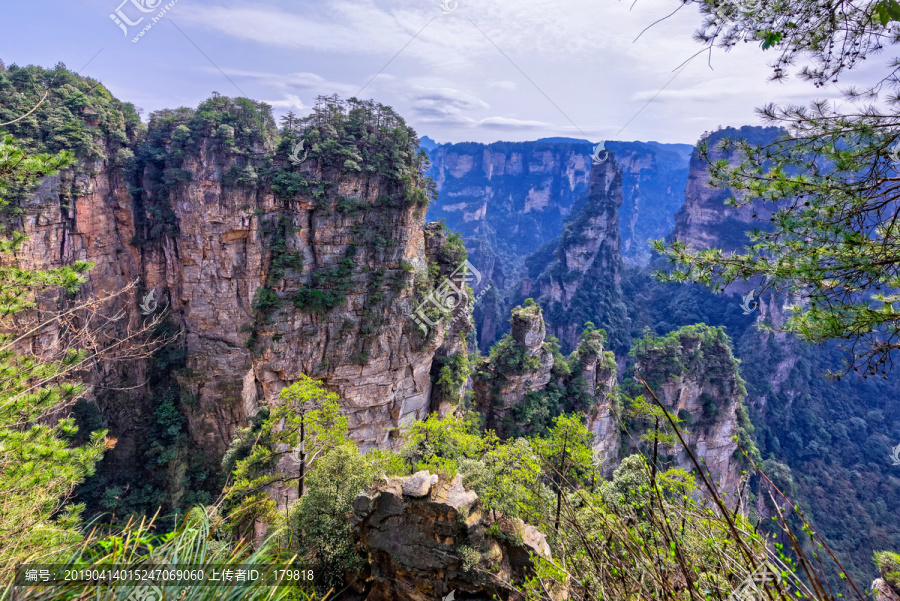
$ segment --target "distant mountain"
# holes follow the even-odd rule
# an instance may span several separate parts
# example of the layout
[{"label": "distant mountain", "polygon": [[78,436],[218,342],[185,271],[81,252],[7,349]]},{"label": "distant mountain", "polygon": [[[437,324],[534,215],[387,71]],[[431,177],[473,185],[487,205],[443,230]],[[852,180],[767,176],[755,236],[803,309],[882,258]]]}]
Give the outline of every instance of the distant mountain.
[{"label": "distant mountain", "polygon": [[[518,292],[518,282],[526,273],[524,259],[558,238],[567,220],[581,209],[587,201],[594,143],[581,139],[554,137],[531,142],[459,143],[441,145],[430,151],[432,166],[428,173],[437,183],[439,195],[426,216],[430,220],[445,220],[448,226],[464,236],[472,264],[496,287],[484,296],[475,314],[481,348],[485,348],[505,331],[510,299]],[[604,146],[615,153],[622,176],[623,201],[619,222],[622,255],[626,264],[645,265],[650,259],[649,238],[663,238],[674,227],[674,215],[682,205],[692,147],[685,144],[663,144],[655,142],[611,142]]]},{"label": "distant mountain", "polygon": [[429,153],[430,153],[440,146],[440,143],[438,143],[434,140],[427,136],[423,136],[420,140],[419,146],[424,150]]},{"label": "distant mountain", "polygon": [[[618,243],[624,254],[625,240],[615,237],[616,218],[620,233],[629,207],[626,188],[615,174],[617,166],[625,176],[628,157],[615,142],[605,145],[612,150],[608,161],[593,168],[591,200],[568,217],[559,238],[546,244],[525,260],[527,275],[510,305],[532,296],[542,308],[547,333],[558,337],[564,352],[574,348],[586,320],[607,330],[605,348],[617,353],[620,374],[634,372],[640,357],[624,355],[634,339],[645,338],[653,342],[645,347],[654,353],[667,346],[684,351],[670,333],[701,323],[722,327],[734,342],[755,441],[764,460],[763,469],[794,502],[803,507],[805,517],[827,542],[856,582],[869,581],[876,575],[871,560],[874,550],[897,547],[900,530],[895,514],[900,502],[900,487],[889,455],[900,438],[900,381],[848,376],[836,382],[824,378],[826,371],[841,371],[843,355],[836,343],[810,347],[793,337],[756,327],[763,321],[779,322],[787,311],[784,298],[760,298],[758,311],[745,315],[739,300],[754,284],[739,282],[720,295],[696,285],[663,284],[648,275],[650,268],[634,266],[623,268],[613,253]],[[668,237],[698,249],[715,247],[739,252],[747,242],[749,229],[766,227],[766,207],[758,201],[739,208],[725,203],[732,191],[711,187],[706,163],[694,152],[686,179],[685,200]],[[713,159],[737,160],[714,146],[724,138],[742,138],[758,145],[773,141],[780,131],[775,128],[749,127],[723,129],[704,135]],[[754,521],[766,524],[777,511],[767,497],[759,493],[749,509]],[[663,371],[684,365],[671,358],[655,357],[655,366]],[[703,411],[692,411],[695,421],[687,430],[694,432],[709,416]],[[646,212],[638,211],[635,226],[644,229]],[[617,217],[611,212],[623,195],[624,199]],[[799,518],[791,516],[793,528],[802,529]],[[667,385],[685,385],[679,375]],[[721,383],[720,374],[714,373],[713,381]],[[665,269],[664,260],[652,266]],[[708,375],[712,365],[702,365]]]},{"label": "distant mountain", "polygon": [[619,217],[623,199],[623,175],[615,152],[609,152],[605,161],[592,167],[588,200],[574,217],[566,223],[558,240],[547,244],[526,260],[527,276],[523,279],[518,292],[511,292],[512,304],[518,304],[531,296],[545,308],[548,332],[557,337],[565,353],[575,349],[585,323],[591,322],[607,331],[609,348],[618,354],[627,353],[631,342],[631,330],[622,296],[621,285],[623,269]]}]

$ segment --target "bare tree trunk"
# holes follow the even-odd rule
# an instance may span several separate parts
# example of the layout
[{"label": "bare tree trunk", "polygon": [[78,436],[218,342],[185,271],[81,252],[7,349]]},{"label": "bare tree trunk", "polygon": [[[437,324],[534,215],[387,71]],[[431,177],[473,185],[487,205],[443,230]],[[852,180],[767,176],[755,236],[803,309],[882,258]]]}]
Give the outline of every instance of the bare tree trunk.
[{"label": "bare tree trunk", "polygon": [[560,480],[557,489],[557,500],[555,516],[555,523],[554,528],[558,533],[559,529],[563,484],[565,471],[567,448],[567,444],[569,435],[569,431],[567,428],[563,447],[561,465],[559,476]]},{"label": "bare tree trunk", "polygon": [[305,440],[305,416],[301,416],[300,433],[300,460],[298,486],[298,499],[305,495],[305,471],[306,463]]}]

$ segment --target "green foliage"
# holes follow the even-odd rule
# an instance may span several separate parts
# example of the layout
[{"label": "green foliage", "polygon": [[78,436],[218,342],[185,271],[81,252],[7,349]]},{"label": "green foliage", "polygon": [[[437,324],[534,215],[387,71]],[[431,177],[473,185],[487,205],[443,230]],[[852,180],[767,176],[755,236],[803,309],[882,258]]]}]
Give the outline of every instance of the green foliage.
[{"label": "green foliage", "polygon": [[450,399],[455,398],[458,403],[460,391],[467,380],[470,372],[470,366],[467,353],[464,350],[447,357],[436,357],[435,362],[438,368],[438,377],[435,383],[437,391],[441,398],[445,398]]},{"label": "green foliage", "polygon": [[465,572],[469,572],[473,570],[481,560],[482,556],[480,552],[473,548],[468,546],[462,546],[457,549],[457,555],[462,559],[461,569]]},{"label": "green foliage", "polygon": [[546,437],[531,439],[536,453],[546,467],[550,479],[557,488],[564,483],[575,486],[585,482],[593,470],[591,447],[594,435],[585,427],[583,418],[578,415],[561,415],[554,418],[553,425]]},{"label": "green foliage", "polygon": [[226,474],[231,474],[234,470],[237,461],[243,460],[252,452],[253,446],[258,438],[263,426],[270,415],[270,409],[264,406],[260,408],[256,414],[251,419],[251,424],[246,427],[240,428],[236,431],[227,451],[223,456],[221,462],[223,470]]},{"label": "green foliage", "polygon": [[148,454],[155,457],[155,463],[160,466],[170,463],[175,459],[179,449],[177,444],[180,438],[184,437],[184,429],[187,420],[179,409],[179,390],[177,386],[172,386],[158,395],[155,401],[153,432],[150,438],[151,442]]},{"label": "green foliage", "polygon": [[881,575],[894,590],[894,592],[900,590],[900,555],[887,551],[874,552],[873,559]]},{"label": "green foliage", "polygon": [[315,470],[309,475],[309,492],[291,506],[287,521],[287,529],[279,535],[285,549],[296,550],[303,556],[312,559],[308,565],[314,572],[318,589],[324,592],[343,583],[345,572],[360,570],[364,564],[364,558],[354,536],[354,528],[348,519],[352,511],[352,502],[355,497],[369,487],[378,475],[375,466],[358,452],[354,444],[350,443],[335,448],[323,457]]},{"label": "green foliage", "polygon": [[501,434],[512,436],[521,436],[527,433],[544,434],[548,432],[554,418],[564,412],[565,387],[557,381],[551,381],[542,391],[527,391],[522,402],[512,408],[513,423],[504,424]]},{"label": "green foliage", "polygon": [[[781,601],[819,598],[817,591],[824,590],[820,567],[803,554],[798,561],[787,557],[784,553],[767,551],[766,541],[740,513],[726,511],[711,499],[718,496],[713,485],[701,493],[692,477],[680,469],[655,473],[641,455],[632,455],[624,459],[610,482],[603,483],[598,489],[577,488],[560,497],[561,516],[548,531],[554,554],[553,560],[538,558],[535,574],[528,584],[535,598],[542,598],[539,593],[568,585],[573,599],[605,598],[620,599],[724,599],[739,589],[763,563],[774,564],[777,578],[764,585],[766,597]],[[813,582],[810,586],[797,576],[797,572],[805,572]]]},{"label": "green foliage", "polygon": [[478,458],[487,444],[491,444],[492,436],[485,438],[479,435],[471,416],[465,420],[450,414],[442,419],[433,414],[424,420],[414,422],[404,436],[404,444],[399,454],[405,461],[411,472],[427,469],[451,477],[458,472],[458,461],[464,458]]},{"label": "green foliage", "polygon": [[890,21],[900,21],[900,4],[895,0],[882,0],[874,4],[874,15],[881,24],[882,26],[886,26]]},{"label": "green foliage", "polygon": [[[146,406],[139,409],[145,420],[142,444],[135,452],[136,461],[125,468],[114,463],[100,463],[96,474],[77,489],[77,499],[83,502],[91,513],[98,516],[102,514],[105,522],[122,526],[128,522],[161,513],[186,512],[197,504],[209,504],[221,488],[220,472],[201,454],[192,451],[192,443],[188,432],[189,392],[182,390],[177,381],[171,374],[183,366],[183,355],[180,362],[157,361],[157,367],[152,373],[156,384]],[[159,527],[174,527],[171,517],[158,518]],[[182,345],[173,343],[172,347],[184,350]],[[164,346],[157,354],[167,354]]]},{"label": "green foliage", "polygon": [[[783,128],[774,139],[752,140],[731,129],[702,140],[697,157],[708,165],[711,184],[727,196],[726,206],[745,209],[760,223],[747,233],[747,244],[695,250],[682,242],[657,240],[653,247],[674,263],[673,269],[656,274],[665,282],[696,282],[720,291],[733,282],[752,281],[755,293],[790,305],[785,319],[766,326],[817,343],[832,340],[847,340],[848,367],[863,370],[866,376],[888,376],[900,326],[900,313],[895,308],[900,280],[896,211],[897,191],[887,184],[897,174],[892,156],[900,137],[892,110],[867,110],[870,102],[892,104],[897,82],[885,79],[864,90],[848,90],[846,110],[822,100],[808,107],[767,107],[761,111],[766,120]],[[838,75],[881,47],[873,40],[887,34],[896,1],[868,3],[840,16],[847,29],[828,19],[829,7],[814,19],[797,19],[793,3],[766,6],[757,11],[723,15],[710,34],[710,42],[727,29],[734,36],[760,35],[765,43],[783,49],[775,75],[782,77],[792,55],[802,51],[820,62],[804,69],[803,75],[820,84],[837,81]],[[703,2],[708,9],[719,3]]]},{"label": "green foliage", "polygon": [[649,466],[645,458],[637,453],[624,458],[614,473],[611,481],[602,483],[600,494],[606,504],[611,507],[626,508],[643,508],[649,500],[650,476]]},{"label": "green foliage", "polygon": [[[278,553],[301,555],[316,575],[315,586],[323,592],[342,585],[345,572],[361,568],[364,560],[348,520],[354,498],[371,485],[374,479],[384,471],[396,470],[397,458],[382,451],[363,457],[348,436],[347,418],[341,415],[337,395],[327,392],[321,384],[305,376],[280,392],[278,405],[261,412],[250,427],[242,429],[223,460],[225,467],[233,465],[233,484],[226,489],[226,506],[230,531],[233,536],[245,536],[254,518],[271,523]],[[263,491],[285,486],[298,482],[299,499],[283,514],[274,511],[274,503]],[[299,460],[296,475],[291,470],[290,463]],[[284,468],[284,456],[290,453],[293,458]]]},{"label": "green foliage", "polygon": [[294,298],[293,304],[298,309],[309,312],[327,312],[345,302],[347,293],[351,290],[352,286],[351,276],[355,266],[354,257],[356,253],[356,247],[352,245],[347,248],[344,256],[335,267],[321,268],[311,273],[309,284],[301,286]]},{"label": "green foliage", "polygon": [[269,315],[280,307],[282,303],[276,292],[270,288],[265,287],[261,287],[256,290],[252,304],[252,308],[256,311],[264,315]]},{"label": "green foliage", "polygon": [[[3,131],[16,137],[21,148],[30,154],[70,151],[80,159],[97,160],[126,158],[118,153],[143,132],[144,127],[133,105],[117,101],[99,81],[74,74],[61,63],[50,70],[35,66],[20,67],[12,64],[8,69],[0,71],[0,123],[13,122],[3,126]],[[9,200],[18,201],[22,197],[17,195]]]},{"label": "green foliage", "polygon": [[[7,134],[0,139],[0,212],[9,215],[17,215],[22,212],[15,202],[34,189],[36,184],[40,179],[72,164],[75,156],[71,151],[64,150],[55,155],[30,153],[23,148],[21,142]],[[10,241],[0,241],[0,252],[10,252],[21,240],[21,233],[14,231],[6,234],[11,236]],[[63,286],[70,290],[78,283],[74,281]]]},{"label": "green foliage", "polygon": [[546,499],[540,495],[541,463],[532,446],[526,439],[520,438],[503,444],[495,440],[490,444],[485,445],[484,452],[476,457],[462,457],[458,462],[465,486],[475,490],[478,495],[483,508],[499,511],[505,515],[525,519],[538,514]]},{"label": "green foliage", "polygon": [[159,141],[168,140],[172,147],[169,152],[173,158],[181,159],[186,151],[199,149],[201,143],[211,141],[216,149],[235,155],[253,155],[255,145],[270,149],[274,142],[276,131],[270,105],[245,98],[231,98],[214,93],[210,98],[200,103],[195,110],[185,108],[160,110],[151,114],[148,139]]},{"label": "green foliage", "polygon": [[[666,410],[659,406],[647,400],[642,394],[630,400],[623,416],[629,425],[629,430],[640,432],[639,440],[645,444],[652,446],[657,443],[672,448],[678,447],[678,439],[674,429],[666,418]],[[681,417],[669,415],[678,427],[681,423]],[[681,429],[682,434],[688,434],[685,430]]]},{"label": "green foliage", "polygon": [[[280,556],[270,540],[255,548],[248,543],[235,543],[223,537],[223,522],[215,507],[197,507],[181,518],[178,527],[169,532],[160,533],[156,522],[149,520],[132,523],[118,530],[104,532],[93,530],[80,544],[61,547],[58,552],[58,568],[64,570],[108,570],[113,566],[141,570],[169,566],[173,569],[203,569],[209,578],[214,570],[220,574],[226,569],[255,569],[261,574],[272,575],[271,570],[276,566],[283,567],[289,565],[290,555]],[[311,601],[323,598],[314,594],[312,587],[299,587],[294,583],[274,587],[260,579],[240,586],[187,585],[182,583],[165,583],[159,587],[166,599],[179,599],[183,601],[234,601],[248,599],[260,599],[294,601]],[[21,599],[30,601],[71,600],[83,599],[88,588],[79,583],[74,585],[32,586],[0,589],[0,600]],[[128,601],[150,591],[134,586],[122,586],[95,588],[95,598],[107,601]]]},{"label": "green foliage", "polygon": [[368,208],[368,204],[356,197],[339,197],[336,206],[336,210],[341,214],[348,217],[355,217]]},{"label": "green foliage", "polygon": [[298,250],[289,244],[289,235],[299,232],[301,228],[293,226],[293,220],[287,215],[282,214],[261,223],[261,230],[266,242],[266,246],[270,254],[270,263],[267,282],[273,284],[284,278],[286,270],[290,269],[295,270],[301,269],[303,265],[303,259]]},{"label": "green foliage", "polygon": [[485,372],[484,368],[488,366],[500,373],[516,375],[537,371],[540,367],[540,356],[529,356],[526,348],[518,343],[511,335],[507,334],[491,348],[488,360],[484,360],[475,367],[480,377],[485,378],[491,377],[489,372]]},{"label": "green foliage", "polygon": [[716,328],[700,324],[680,328],[662,337],[651,335],[635,341],[630,354],[641,367],[640,376],[653,387],[660,385],[668,378],[688,372],[693,373],[704,372],[706,382],[731,377],[737,384],[737,389],[742,395],[746,393],[743,382],[738,374],[738,363],[732,353],[730,340],[722,328]]},{"label": "green foliage", "polygon": [[[341,415],[337,395],[326,391],[323,385],[302,374],[299,380],[279,393],[279,405],[269,408],[269,414],[258,428],[258,435],[251,453],[245,458],[235,462],[234,481],[227,491],[228,497],[237,498],[254,493],[277,482],[297,481],[301,476],[288,476],[272,472],[281,457],[296,447],[301,447],[306,457],[306,466],[310,474],[319,457],[344,444],[351,444],[347,438],[347,417]],[[301,442],[301,429],[304,438]],[[286,450],[279,447],[290,447]]]},{"label": "green foliage", "polygon": [[[650,325],[659,334],[702,321],[724,327],[733,340],[749,399],[736,408],[738,444],[754,457],[753,445],[759,448],[760,457],[786,465],[794,476],[795,494],[787,494],[823,538],[828,541],[843,567],[828,574],[834,583],[841,571],[859,582],[869,582],[877,576],[870,560],[875,549],[891,548],[900,532],[889,508],[900,506],[900,490],[891,485],[890,449],[900,438],[900,425],[895,414],[897,394],[892,383],[881,379],[853,377],[830,382],[821,375],[841,365],[842,353],[834,343],[813,347],[754,328],[754,316],[743,315],[738,297],[725,298],[695,284],[661,284],[646,276],[634,272],[624,275],[623,290],[633,300],[632,313],[636,326]],[[632,396],[646,393],[642,386],[637,390],[630,389],[626,380],[622,387]],[[887,418],[883,423],[867,414],[878,410]],[[686,428],[693,431],[702,426],[695,424]],[[747,128],[748,136],[760,128]],[[762,500],[768,504],[767,494],[761,493]],[[764,520],[759,529],[769,528]],[[702,416],[696,411],[695,422]]]},{"label": "green foliage", "polygon": [[176,215],[172,207],[172,199],[179,187],[191,180],[192,172],[184,167],[192,165],[185,160],[205,149],[209,154],[210,160],[223,170],[222,186],[239,186],[254,189],[265,182],[271,160],[269,155],[259,157],[260,150],[271,151],[277,134],[269,105],[244,98],[228,98],[214,93],[211,98],[203,102],[194,110],[186,107],[159,110],[151,113],[146,136],[136,151],[136,165],[142,176],[143,186],[134,192],[135,204],[146,208],[146,214],[141,216],[142,225],[139,229],[149,242],[164,236],[177,236],[179,232]]},{"label": "green foliage", "polygon": [[[83,367],[89,353],[66,345],[47,356],[23,351],[35,333],[23,319],[26,310],[35,307],[37,295],[61,290],[75,291],[90,266],[84,263],[43,271],[20,270],[11,260],[10,254],[24,239],[20,234],[0,242],[0,253],[5,259],[0,270],[0,403],[0,484],[4,498],[0,515],[0,575],[16,562],[31,556],[45,556],[78,539],[79,516],[83,505],[66,505],[75,487],[93,472],[104,451],[114,445],[102,430],[91,433],[85,445],[72,445],[78,430],[72,417],[59,418],[84,392],[84,386],[73,378]],[[23,191],[32,189],[41,177],[51,174],[71,161],[71,154],[65,153],[54,156],[26,153],[12,137],[6,136],[0,145],[0,204],[6,204],[6,196],[13,187]],[[40,319],[46,324],[60,324],[52,314],[43,314]],[[9,73],[0,72],[0,85],[8,82]]]},{"label": "green foliage", "polygon": [[446,239],[439,249],[436,258],[437,262],[444,265],[451,265],[454,269],[465,261],[469,255],[461,236],[458,232],[453,231],[447,226],[445,222],[440,222],[442,234]]},{"label": "green foliage", "polygon": [[[378,176],[384,180],[388,203],[393,204],[392,198],[404,198],[408,205],[425,208],[435,193],[433,183],[421,176],[428,167],[427,154],[418,151],[418,139],[415,133],[395,111],[379,103],[353,98],[342,100],[334,96],[319,96],[312,112],[308,117],[299,120],[285,133],[297,131],[309,150],[309,158],[316,161],[324,170],[350,176]],[[345,202],[342,212],[355,212]],[[383,204],[383,199],[379,198],[379,204]]]}]

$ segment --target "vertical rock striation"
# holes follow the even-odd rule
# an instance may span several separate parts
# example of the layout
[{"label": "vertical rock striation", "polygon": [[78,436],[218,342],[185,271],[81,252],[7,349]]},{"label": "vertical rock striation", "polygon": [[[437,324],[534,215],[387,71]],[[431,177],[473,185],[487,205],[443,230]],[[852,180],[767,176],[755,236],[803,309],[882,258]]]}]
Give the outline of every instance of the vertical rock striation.
[{"label": "vertical rock striation", "polygon": [[[738,443],[753,457],[757,452],[751,436],[752,430],[744,403],[746,391],[738,370],[738,363],[732,354],[730,342],[722,329],[699,325],[684,327],[664,337],[649,337],[637,342],[633,350],[635,359],[634,377],[647,382],[667,411],[680,418],[685,441],[704,465],[721,492],[733,496],[739,491],[741,483],[741,467],[746,464],[738,448]],[[666,451],[679,466],[691,471],[695,468],[686,451],[679,447]]]},{"label": "vertical rock striation", "polygon": [[[145,136],[133,134],[133,165],[124,169],[110,159],[82,160],[76,168],[46,181],[40,190],[22,203],[24,233],[30,237],[16,257],[23,267],[42,268],[84,259],[95,264],[81,295],[105,294],[138,280],[142,293],[152,291],[178,340],[152,361],[98,366],[91,395],[120,443],[107,462],[122,467],[146,464],[144,438],[161,417],[160,398],[186,416],[191,449],[172,451],[179,461],[202,456],[213,471],[237,427],[245,424],[261,405],[276,403],[279,392],[304,373],[318,379],[341,397],[352,437],[362,449],[390,446],[399,427],[458,401],[461,390],[432,399],[434,358],[465,357],[469,307],[467,294],[457,294],[452,303],[437,309],[427,296],[463,263],[466,249],[439,224],[423,224],[428,197],[418,162],[416,135],[391,110],[362,102],[349,107],[332,98],[328,109],[316,114],[303,130],[309,158],[296,164],[288,158],[301,133],[283,132],[281,145],[267,105],[215,96],[197,108],[154,112]],[[126,322],[141,323],[140,297],[121,299]],[[433,325],[421,330],[409,315],[421,306]],[[115,156],[117,146],[110,146],[105,155]]]},{"label": "vertical rock striation", "polygon": [[592,167],[589,196],[583,208],[565,227],[552,256],[537,254],[528,260],[529,278],[523,281],[520,296],[534,295],[546,309],[549,330],[558,338],[564,349],[571,350],[576,347],[580,331],[586,322],[593,322],[607,330],[617,351],[627,350],[628,318],[622,301],[621,280],[624,267],[620,251],[620,239],[618,213],[622,203],[622,174],[616,162],[614,154],[610,153],[608,160]]},{"label": "vertical rock striation", "polygon": [[583,331],[577,349],[567,358],[562,356],[555,341],[545,339],[546,331],[540,307],[536,304],[527,304],[512,311],[511,332],[492,348],[490,356],[475,364],[472,378],[476,408],[485,416],[487,427],[496,429],[500,434],[539,433],[548,427],[552,418],[563,412],[580,411],[586,415],[587,426],[595,435],[595,449],[600,460],[614,468],[620,450],[618,392],[615,360],[611,352],[604,350],[605,334],[590,325]]},{"label": "vertical rock striation", "polygon": [[521,405],[528,393],[542,391],[551,380],[551,371],[554,365],[553,353],[545,340],[545,325],[538,304],[513,309],[511,320],[511,333],[492,348],[491,356],[476,363],[473,375],[473,385],[476,407],[485,417],[485,427],[507,431],[515,420],[512,410]]},{"label": "vertical rock striation", "polygon": [[[590,190],[592,144],[588,141],[566,138],[550,138],[529,142],[463,143],[428,146],[432,165],[429,173],[438,185],[439,197],[429,210],[429,219],[444,219],[452,229],[463,234],[473,262],[486,276],[492,287],[474,309],[480,348],[485,350],[504,333],[506,314],[511,306],[508,297],[516,303],[533,292],[516,297],[519,281],[527,272],[524,260],[532,254],[551,257],[566,220],[585,206]],[[653,142],[608,142],[606,147],[616,154],[622,174],[623,200],[619,225],[622,255],[628,264],[644,265],[650,259],[648,239],[664,237],[672,227],[674,214],[682,205],[691,146],[682,144],[660,144]]]}]

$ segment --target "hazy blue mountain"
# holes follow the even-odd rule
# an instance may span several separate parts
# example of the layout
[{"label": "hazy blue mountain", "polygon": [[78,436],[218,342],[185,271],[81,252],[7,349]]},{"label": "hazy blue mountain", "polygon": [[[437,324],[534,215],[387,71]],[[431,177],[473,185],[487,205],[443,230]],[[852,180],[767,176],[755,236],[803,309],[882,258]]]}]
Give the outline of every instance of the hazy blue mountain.
[{"label": "hazy blue mountain", "polygon": [[[526,274],[524,259],[558,238],[567,220],[584,206],[587,199],[594,144],[586,140],[558,137],[526,142],[465,143],[443,144],[429,150],[434,141],[426,138],[432,165],[428,173],[437,183],[439,195],[426,216],[430,220],[445,220],[448,226],[464,236],[472,262],[493,286],[476,309],[476,324],[483,349],[504,332],[509,300],[518,293],[518,283]],[[645,265],[650,257],[647,239],[664,237],[674,226],[674,215],[683,204],[691,150],[691,145],[650,142],[611,142],[604,146],[615,153],[622,175],[623,199],[619,222],[622,255],[626,264]]]}]

